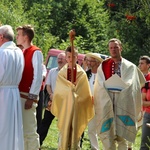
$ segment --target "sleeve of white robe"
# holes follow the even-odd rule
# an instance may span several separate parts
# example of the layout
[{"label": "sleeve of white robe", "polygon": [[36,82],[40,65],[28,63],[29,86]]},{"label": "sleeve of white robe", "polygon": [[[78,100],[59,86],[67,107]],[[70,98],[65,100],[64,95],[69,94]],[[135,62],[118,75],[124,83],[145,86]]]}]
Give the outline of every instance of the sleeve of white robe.
[{"label": "sleeve of white robe", "polygon": [[[2,62],[0,64],[0,83],[3,78],[4,74],[5,70],[4,72],[4,66]],[[0,58],[2,61],[1,57]]]},{"label": "sleeve of white robe", "polygon": [[35,51],[32,58],[33,70],[34,70],[33,75],[33,79],[29,93],[31,94],[38,95],[40,91],[41,86],[43,78],[42,75],[43,71],[42,67],[43,69],[43,56],[41,51]]}]

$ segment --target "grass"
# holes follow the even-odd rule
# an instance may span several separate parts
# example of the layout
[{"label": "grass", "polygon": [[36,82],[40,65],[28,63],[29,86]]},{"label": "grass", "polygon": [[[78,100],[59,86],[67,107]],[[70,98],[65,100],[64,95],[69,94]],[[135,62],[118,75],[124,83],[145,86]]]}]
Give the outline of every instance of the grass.
[{"label": "grass", "polygon": [[[52,123],[47,136],[43,143],[42,148],[41,146],[41,150],[57,150],[58,137],[58,133],[57,122],[56,118],[55,118]],[[87,128],[84,133],[84,139],[83,143],[82,150],[90,150],[90,144],[87,132]],[[137,134],[135,142],[133,145],[133,150],[139,150],[140,148],[141,132],[141,127]],[[99,139],[99,144],[100,150],[102,150],[102,145]]]}]

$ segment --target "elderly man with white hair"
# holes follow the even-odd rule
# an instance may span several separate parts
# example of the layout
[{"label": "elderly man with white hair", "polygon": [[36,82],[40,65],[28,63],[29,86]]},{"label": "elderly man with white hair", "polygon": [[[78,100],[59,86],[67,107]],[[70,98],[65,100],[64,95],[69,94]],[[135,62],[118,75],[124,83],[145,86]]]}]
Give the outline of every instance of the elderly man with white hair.
[{"label": "elderly man with white hair", "polygon": [[22,52],[16,45],[13,41],[14,37],[14,33],[11,26],[7,25],[4,25],[0,27],[0,61],[1,59],[0,66],[0,149],[5,150],[24,150],[23,137],[22,113],[21,109],[20,96],[18,88],[18,85],[22,77],[22,74],[24,66],[24,58]]}]

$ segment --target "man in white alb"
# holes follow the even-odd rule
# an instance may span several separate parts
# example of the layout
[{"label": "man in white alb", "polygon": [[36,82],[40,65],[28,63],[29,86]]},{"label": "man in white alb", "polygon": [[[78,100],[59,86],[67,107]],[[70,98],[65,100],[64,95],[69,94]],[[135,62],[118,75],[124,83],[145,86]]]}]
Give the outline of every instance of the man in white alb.
[{"label": "man in white alb", "polygon": [[0,27],[0,77],[0,149],[3,150],[24,150],[23,134],[22,113],[21,107],[20,96],[18,88],[19,83],[22,77],[22,74],[24,66],[24,59],[22,51],[19,49],[13,41],[14,37],[14,33],[11,26],[7,25],[4,25]]}]

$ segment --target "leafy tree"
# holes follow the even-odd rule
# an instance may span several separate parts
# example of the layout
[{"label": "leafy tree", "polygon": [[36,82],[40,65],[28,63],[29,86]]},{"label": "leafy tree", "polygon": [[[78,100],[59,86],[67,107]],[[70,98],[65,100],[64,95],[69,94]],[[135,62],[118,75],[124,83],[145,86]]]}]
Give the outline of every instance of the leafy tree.
[{"label": "leafy tree", "polygon": [[115,37],[119,38],[123,44],[123,55],[128,59],[135,63],[136,63],[140,55],[149,55],[150,39],[149,33],[150,31],[150,4],[148,0],[140,0],[142,1],[134,0],[130,1],[126,0],[121,1],[119,0],[86,0],[82,1],[78,0],[26,0],[22,1],[18,0],[1,0],[0,7],[0,22],[3,24],[10,24],[15,29],[18,25],[29,24],[34,25],[36,34],[33,42],[43,50],[44,56],[46,56],[48,49],[52,47],[55,48],[64,49],[70,44],[69,39],[69,32],[72,28],[76,30],[76,37],[75,44],[82,53],[89,51],[103,53],[108,54],[107,46],[107,42],[110,38]]},{"label": "leafy tree", "polygon": [[106,4],[105,2],[105,8],[106,6],[109,11],[110,17],[110,27],[108,33],[109,37],[111,35],[115,37],[117,37],[123,42],[124,48],[123,54],[126,58],[135,63],[137,63],[138,60],[141,55],[149,55],[149,48],[150,38],[148,33],[150,32],[150,27],[148,21],[149,20],[146,16],[146,12],[148,13],[147,5],[144,5],[143,1],[139,1],[135,0],[131,1],[123,0],[125,1],[113,0],[107,0]]},{"label": "leafy tree", "polygon": [[30,8],[25,14],[29,21],[28,20],[28,24],[30,24],[34,26],[35,32],[35,37],[33,42],[42,49],[44,55],[44,59],[46,57],[47,53],[50,48],[50,47],[54,47],[57,42],[58,37],[54,36],[51,34],[49,29],[53,21],[50,19],[49,18],[51,7],[50,2],[51,4],[51,0],[44,1],[44,0],[39,3],[35,3],[33,2],[31,7]]},{"label": "leafy tree", "polygon": [[50,29],[52,34],[59,37],[61,42],[62,40],[65,41],[68,39],[68,33],[71,29],[75,29],[76,31],[76,36],[81,40],[78,40],[77,44],[78,46],[82,51],[87,50],[95,52],[101,52],[105,51],[105,48],[103,48],[103,44],[106,40],[107,39],[107,35],[105,34],[105,30],[107,30],[107,14],[106,14],[101,6],[103,5],[103,2],[99,2],[95,0],[93,1],[87,0],[83,1],[75,0],[67,1],[69,0],[60,1],[62,0],[56,0],[58,1],[53,1],[52,6],[50,17],[53,21],[52,28]]},{"label": "leafy tree", "polygon": [[1,24],[8,24],[15,28],[17,26],[21,23],[24,22],[25,19],[23,13],[23,8],[21,2],[19,0],[11,1],[7,2],[9,1],[5,0],[1,2],[0,5],[0,20]]}]

